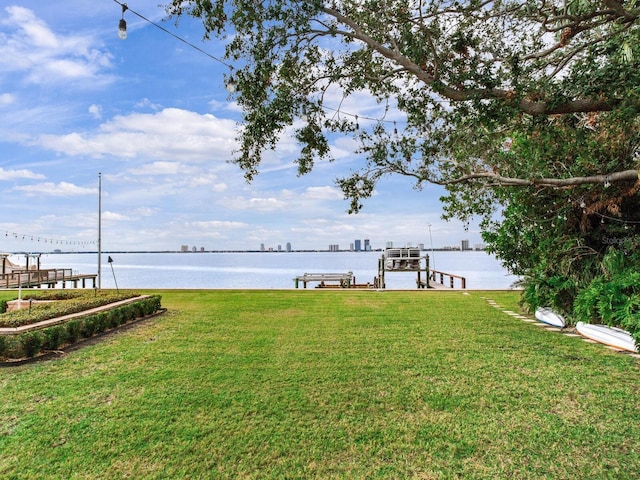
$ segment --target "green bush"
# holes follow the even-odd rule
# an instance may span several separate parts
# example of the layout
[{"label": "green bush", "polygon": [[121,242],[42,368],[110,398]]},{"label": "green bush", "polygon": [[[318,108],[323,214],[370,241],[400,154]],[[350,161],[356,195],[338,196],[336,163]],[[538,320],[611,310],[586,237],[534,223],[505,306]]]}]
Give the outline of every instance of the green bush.
[{"label": "green bush", "polygon": [[56,326],[45,329],[43,331],[45,337],[44,342],[42,348],[45,350],[57,350],[63,342],[65,329],[64,325],[56,325]]},{"label": "green bush", "polygon": [[24,355],[29,358],[34,356],[41,351],[41,348],[43,344],[43,335],[41,331],[35,331],[33,332],[28,332],[22,335],[21,334],[22,347]]},{"label": "green bush", "polygon": [[32,357],[44,350],[57,350],[62,344],[72,344],[82,337],[89,338],[94,335],[118,326],[130,321],[157,312],[161,307],[161,297],[157,295],[139,300],[133,303],[71,320],[63,324],[57,325],[40,330],[9,336],[0,336],[0,357],[17,358],[23,356]]},{"label": "green bush", "polygon": [[594,278],[592,282],[577,295],[574,306],[574,313],[576,318],[585,322],[598,323],[621,327],[630,332],[636,341],[640,344],[640,273],[634,267],[638,253],[632,254],[612,248],[602,260],[601,274]]},{"label": "green bush", "polygon": [[[104,292],[94,292],[85,290],[81,293],[77,293],[61,300],[45,304],[34,304],[31,308],[18,310],[6,313],[0,316],[0,327],[16,327],[35,323],[57,317],[81,312],[122,300],[125,300],[139,295],[131,292],[126,293]],[[56,300],[47,295],[30,295],[28,299],[47,300]]]},{"label": "green bush", "polygon": [[82,322],[79,320],[71,320],[65,324],[66,326],[65,339],[65,343],[71,344],[76,342],[80,338],[81,330],[81,326]]},{"label": "green bush", "polygon": [[6,313],[8,306],[8,301],[6,300],[0,300],[0,314]]},{"label": "green bush", "polygon": [[100,312],[95,315],[96,327],[96,332],[102,332],[108,329],[109,327],[108,321],[108,317],[104,312]]},{"label": "green bush", "polygon": [[96,333],[96,316],[89,316],[91,317],[86,317],[82,323],[81,330],[80,328],[80,333],[83,338],[89,338]]}]

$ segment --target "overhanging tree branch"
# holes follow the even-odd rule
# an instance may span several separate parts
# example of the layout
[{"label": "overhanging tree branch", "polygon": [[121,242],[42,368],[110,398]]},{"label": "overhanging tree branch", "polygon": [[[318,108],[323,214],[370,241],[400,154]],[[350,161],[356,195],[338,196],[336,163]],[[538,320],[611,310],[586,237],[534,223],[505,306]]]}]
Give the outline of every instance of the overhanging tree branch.
[{"label": "overhanging tree branch", "polygon": [[589,185],[600,184],[604,185],[621,182],[636,181],[640,180],[640,171],[634,169],[599,175],[565,178],[548,178],[530,179],[506,177],[492,172],[481,172],[465,175],[455,178],[442,181],[433,181],[433,183],[444,185],[452,185],[477,180],[488,180],[491,185],[498,186],[533,186],[558,188],[571,187],[582,185]]}]

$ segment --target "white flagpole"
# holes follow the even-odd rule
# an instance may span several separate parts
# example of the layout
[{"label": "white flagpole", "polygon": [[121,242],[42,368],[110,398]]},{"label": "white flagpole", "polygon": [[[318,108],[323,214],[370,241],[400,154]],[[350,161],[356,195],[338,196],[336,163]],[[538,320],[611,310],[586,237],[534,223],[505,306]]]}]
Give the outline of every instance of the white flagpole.
[{"label": "white flagpole", "polygon": [[101,241],[101,209],[102,211],[101,202],[101,172],[98,173],[99,181],[99,187],[98,218],[98,269],[97,273],[98,277],[98,290],[102,289],[101,288],[101,256],[102,252]]}]

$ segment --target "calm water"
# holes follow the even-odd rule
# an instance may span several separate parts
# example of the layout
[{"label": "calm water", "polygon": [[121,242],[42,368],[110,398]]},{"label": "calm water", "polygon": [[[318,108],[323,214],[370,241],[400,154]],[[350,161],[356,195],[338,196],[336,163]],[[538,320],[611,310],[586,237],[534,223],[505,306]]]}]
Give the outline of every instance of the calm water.
[{"label": "calm water", "polygon": [[[381,252],[337,252],[284,253],[129,253],[103,254],[102,265],[102,288],[115,288],[114,276],[119,288],[182,289],[190,288],[201,289],[295,289],[294,277],[307,273],[339,273],[352,271],[358,283],[373,282]],[[467,278],[467,289],[508,289],[517,278],[507,274],[496,259],[483,252],[434,252],[431,256],[431,268]],[[41,268],[70,268],[79,273],[97,273],[97,254],[43,254],[41,258]],[[387,272],[385,276],[387,289],[416,289],[416,272],[405,273]],[[11,258],[14,262],[24,264],[24,258],[17,254]],[[107,262],[109,254],[113,260],[112,265]]]}]

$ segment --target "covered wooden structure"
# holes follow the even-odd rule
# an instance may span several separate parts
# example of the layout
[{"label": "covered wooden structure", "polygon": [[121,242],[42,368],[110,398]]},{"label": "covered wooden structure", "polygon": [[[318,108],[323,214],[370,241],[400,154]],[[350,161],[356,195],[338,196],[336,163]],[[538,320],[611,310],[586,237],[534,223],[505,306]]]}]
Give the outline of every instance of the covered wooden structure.
[{"label": "covered wooden structure", "polygon": [[[377,284],[378,288],[386,288],[385,273],[390,272],[413,272],[417,274],[417,278],[416,282],[417,288],[429,288],[429,255],[421,256],[420,248],[408,247],[402,248],[386,248],[378,262],[378,271]],[[424,272],[424,280],[420,276]]]}]

